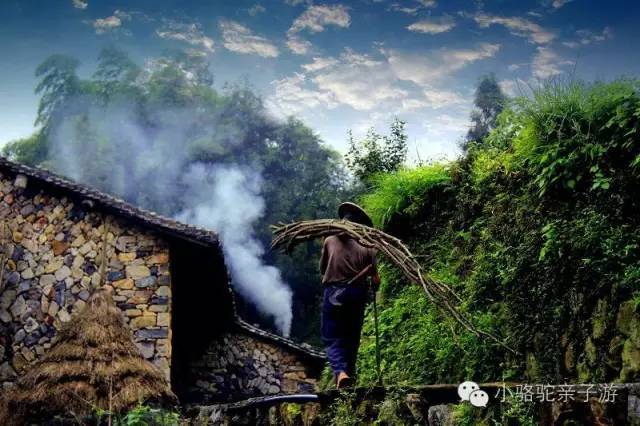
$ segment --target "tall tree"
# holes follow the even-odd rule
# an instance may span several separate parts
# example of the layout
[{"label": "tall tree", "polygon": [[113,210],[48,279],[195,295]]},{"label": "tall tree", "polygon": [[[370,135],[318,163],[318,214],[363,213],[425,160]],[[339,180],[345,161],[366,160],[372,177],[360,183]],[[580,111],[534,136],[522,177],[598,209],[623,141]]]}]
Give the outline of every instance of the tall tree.
[{"label": "tall tree", "polygon": [[407,151],[407,137],[405,129],[406,122],[397,118],[391,123],[389,135],[383,135],[379,134],[371,127],[364,138],[356,142],[351,131],[348,132],[349,144],[349,149],[345,158],[347,165],[351,171],[360,182],[366,184],[375,174],[383,172],[391,172],[399,169],[406,159]]},{"label": "tall tree", "polygon": [[475,92],[474,104],[475,108],[471,114],[471,119],[472,125],[467,134],[462,147],[466,150],[470,142],[482,143],[484,139],[491,130],[495,128],[497,117],[504,108],[507,99],[500,87],[493,73],[481,78]]},{"label": "tall tree", "polygon": [[45,131],[49,128],[54,115],[60,112],[65,100],[74,95],[78,91],[79,85],[79,81],[76,72],[79,62],[74,58],[63,55],[52,55],[39,65],[36,70],[36,77],[40,77],[40,82],[37,86],[35,92],[41,96],[37,112],[36,125],[42,125]]}]

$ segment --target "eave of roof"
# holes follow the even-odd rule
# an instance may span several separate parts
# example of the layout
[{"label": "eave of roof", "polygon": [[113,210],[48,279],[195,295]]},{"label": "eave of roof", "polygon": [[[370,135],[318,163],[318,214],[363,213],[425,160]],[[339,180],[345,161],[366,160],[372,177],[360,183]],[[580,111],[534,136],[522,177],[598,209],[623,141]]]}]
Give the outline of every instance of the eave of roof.
[{"label": "eave of roof", "polygon": [[219,242],[218,235],[213,231],[179,222],[159,215],[153,212],[133,206],[123,200],[90,187],[73,181],[41,168],[28,166],[14,162],[0,156],[0,170],[8,170],[15,174],[22,174],[43,184],[52,186],[57,189],[82,199],[91,201],[95,204],[95,208],[102,209],[116,215],[125,217],[145,226],[180,239],[184,239],[219,248]]},{"label": "eave of roof", "polygon": [[325,353],[308,345],[299,343],[287,338],[269,332],[249,324],[240,318],[236,316],[236,323],[238,327],[248,333],[272,342],[280,346],[285,346],[293,351],[301,354],[320,362],[324,362],[326,359]]}]

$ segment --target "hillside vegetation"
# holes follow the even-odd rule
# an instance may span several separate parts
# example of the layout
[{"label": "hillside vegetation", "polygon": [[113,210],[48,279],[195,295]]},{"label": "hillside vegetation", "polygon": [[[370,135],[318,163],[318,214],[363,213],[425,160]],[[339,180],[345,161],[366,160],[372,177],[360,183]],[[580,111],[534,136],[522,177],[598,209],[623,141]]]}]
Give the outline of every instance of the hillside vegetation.
[{"label": "hillside vegetation", "polygon": [[[373,188],[360,199],[378,226],[406,241],[430,274],[452,286],[464,299],[462,309],[475,320],[477,326],[501,336],[518,354],[513,354],[489,341],[477,339],[431,307],[419,288],[409,284],[393,268],[383,265],[382,299],[379,306],[383,367],[385,383],[456,383],[462,381],[524,380],[533,383],[636,381],[640,372],[640,319],[636,312],[640,299],[640,84],[634,80],[622,80],[610,83],[550,85],[535,91],[530,98],[516,100],[500,114],[496,128],[480,144],[470,145],[466,156],[452,163],[439,163],[375,176]],[[375,382],[375,357],[372,315],[369,311],[365,325],[359,368],[362,385]]]}]

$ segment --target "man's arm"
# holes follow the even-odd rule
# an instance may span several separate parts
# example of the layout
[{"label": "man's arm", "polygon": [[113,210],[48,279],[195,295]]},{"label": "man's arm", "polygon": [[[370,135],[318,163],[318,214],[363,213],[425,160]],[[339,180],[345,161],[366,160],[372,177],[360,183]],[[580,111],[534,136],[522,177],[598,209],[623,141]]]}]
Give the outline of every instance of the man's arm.
[{"label": "man's arm", "polygon": [[323,276],[325,274],[328,264],[328,256],[327,252],[328,238],[325,238],[323,241],[319,265],[320,272]]}]

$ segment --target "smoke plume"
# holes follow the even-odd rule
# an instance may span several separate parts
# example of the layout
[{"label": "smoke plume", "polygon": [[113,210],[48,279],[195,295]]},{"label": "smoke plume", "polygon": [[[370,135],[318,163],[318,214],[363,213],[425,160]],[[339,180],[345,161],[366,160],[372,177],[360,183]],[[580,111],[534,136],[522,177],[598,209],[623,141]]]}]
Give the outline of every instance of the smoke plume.
[{"label": "smoke plume", "polygon": [[204,119],[201,111],[188,108],[175,108],[145,112],[144,118],[129,102],[114,102],[101,106],[78,100],[78,104],[70,108],[83,113],[63,120],[52,131],[49,144],[50,154],[45,166],[55,171],[113,194],[140,206],[188,223],[212,229],[220,235],[235,289],[263,313],[272,317],[280,332],[289,335],[292,317],[292,293],[275,267],[265,265],[262,259],[264,249],[254,235],[252,226],[264,213],[265,203],[260,194],[261,180],[256,164],[221,163],[215,164],[194,161],[193,153],[206,141],[207,148],[217,147],[222,151],[243,138],[243,129],[209,116]]}]

